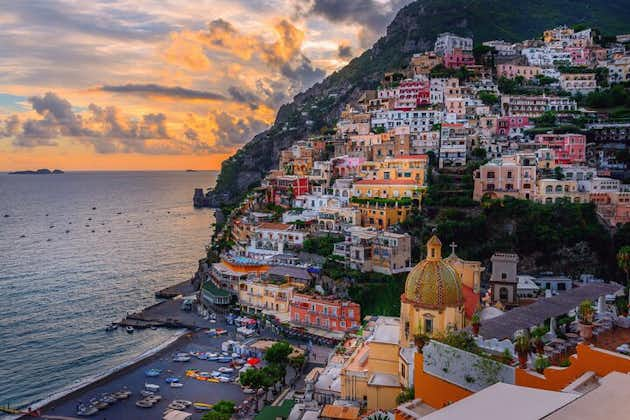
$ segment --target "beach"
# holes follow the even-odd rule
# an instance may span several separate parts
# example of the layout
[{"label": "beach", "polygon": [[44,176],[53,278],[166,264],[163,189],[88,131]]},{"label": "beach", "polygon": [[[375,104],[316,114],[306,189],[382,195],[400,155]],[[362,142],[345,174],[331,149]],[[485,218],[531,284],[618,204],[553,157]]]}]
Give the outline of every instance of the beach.
[{"label": "beach", "polygon": [[[220,352],[222,342],[234,336],[234,327],[228,327],[220,320],[215,324],[211,324],[207,321],[208,328],[225,328],[231,330],[230,336],[211,337],[203,331],[195,332],[181,331],[177,338],[121,368],[102,376],[86,379],[83,386],[65,395],[60,394],[41,405],[42,419],[49,415],[75,417],[77,405],[106,393],[112,393],[125,389],[133,392],[129,399],[120,401],[88,418],[95,419],[122,419],[159,418],[173,400],[187,400],[193,402],[202,402],[211,404],[223,399],[240,403],[245,397],[239,386],[231,383],[218,383],[204,382],[185,376],[186,369],[195,369],[210,372],[226,364],[193,358],[188,362],[173,362],[173,355],[180,352],[185,353],[197,351]],[[141,399],[140,392],[146,383],[156,384],[160,386],[159,394],[164,398],[152,408],[139,408],[134,403]],[[171,388],[164,378],[173,376],[179,378],[184,385],[182,388]],[[152,368],[161,370],[160,377],[146,377],[145,371]],[[195,413],[191,406],[189,410],[193,415],[193,419],[201,418],[202,413]],[[128,334],[123,330],[118,330],[116,334]]]}]

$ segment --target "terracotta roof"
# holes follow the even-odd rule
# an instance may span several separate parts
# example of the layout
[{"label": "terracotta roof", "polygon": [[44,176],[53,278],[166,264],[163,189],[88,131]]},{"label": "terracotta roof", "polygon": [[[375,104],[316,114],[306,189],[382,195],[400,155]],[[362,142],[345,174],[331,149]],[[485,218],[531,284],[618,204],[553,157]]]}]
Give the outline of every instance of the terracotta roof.
[{"label": "terracotta roof", "polygon": [[292,226],[287,224],[281,223],[277,223],[267,222],[265,223],[261,223],[258,227],[259,229],[278,230],[287,230]]},{"label": "terracotta roof", "polygon": [[326,405],[322,410],[320,417],[330,418],[337,419],[346,419],[348,420],[357,419],[360,411],[358,407],[344,406]]},{"label": "terracotta roof", "polygon": [[406,179],[380,179],[376,180],[361,180],[354,183],[360,185],[415,185],[418,183],[414,180]]}]

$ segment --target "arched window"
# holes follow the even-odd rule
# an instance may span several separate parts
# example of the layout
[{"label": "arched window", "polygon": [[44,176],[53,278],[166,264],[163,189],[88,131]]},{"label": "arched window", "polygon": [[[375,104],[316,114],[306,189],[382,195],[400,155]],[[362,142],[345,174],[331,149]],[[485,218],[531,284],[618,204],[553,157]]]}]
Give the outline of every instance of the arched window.
[{"label": "arched window", "polygon": [[553,191],[553,187],[549,185],[545,188],[546,193],[552,193]]}]

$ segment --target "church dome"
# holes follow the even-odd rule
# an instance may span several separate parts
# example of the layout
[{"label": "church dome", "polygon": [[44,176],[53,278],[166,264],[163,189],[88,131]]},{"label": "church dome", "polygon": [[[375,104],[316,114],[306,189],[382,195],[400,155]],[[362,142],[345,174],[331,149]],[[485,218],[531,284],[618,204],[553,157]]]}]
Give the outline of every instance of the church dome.
[{"label": "church dome", "polygon": [[442,259],[441,254],[441,241],[434,235],[427,243],[427,258],[415,266],[406,278],[404,299],[413,305],[430,309],[443,309],[447,307],[456,307],[460,306],[464,303],[464,299],[461,281],[457,272],[448,262]]}]

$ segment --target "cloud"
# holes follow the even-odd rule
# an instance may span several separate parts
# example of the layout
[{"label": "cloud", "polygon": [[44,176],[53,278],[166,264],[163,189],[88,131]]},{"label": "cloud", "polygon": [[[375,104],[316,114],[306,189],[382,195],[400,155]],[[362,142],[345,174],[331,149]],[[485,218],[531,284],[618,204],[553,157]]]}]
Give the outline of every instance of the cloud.
[{"label": "cloud", "polygon": [[301,10],[309,10],[305,13],[323,17],[332,22],[339,23],[353,23],[361,26],[358,37],[362,48],[369,48],[378,37],[386,28],[400,8],[413,0],[389,0],[385,2],[381,2],[376,0],[312,0],[311,8]]},{"label": "cloud", "polygon": [[104,85],[99,89],[106,92],[124,93],[140,95],[152,95],[188,99],[213,100],[223,101],[227,99],[224,95],[214,92],[190,89],[177,86],[164,86],[156,84],[131,84],[120,85]]},{"label": "cloud", "polygon": [[24,1],[0,0],[0,9],[9,15],[14,16],[34,31],[40,30],[47,27],[59,28],[65,31],[112,39],[128,40],[135,39],[153,39],[169,32],[174,27],[158,16],[142,11],[142,8],[126,9],[119,8],[112,4],[105,7],[95,4],[91,7],[82,3],[80,7],[66,2],[51,0],[34,0]]},{"label": "cloud", "polygon": [[171,34],[169,44],[166,48],[165,57],[170,63],[198,72],[206,72],[214,69],[213,62],[236,62],[257,70],[261,73],[268,72],[288,78],[292,87],[299,91],[324,77],[326,72],[315,67],[309,59],[302,53],[301,49],[304,39],[304,32],[285,19],[279,21],[273,25],[275,40],[269,40],[261,35],[243,33],[231,23],[223,19],[215,19],[208,24],[207,30],[193,31],[186,30]]},{"label": "cloud", "polygon": [[347,43],[343,42],[343,43],[339,44],[338,49],[338,55],[337,53],[338,58],[343,59],[349,59],[353,57],[354,55],[353,51],[352,46]]},{"label": "cloud", "polygon": [[70,102],[51,91],[44,95],[28,98],[33,110],[38,118],[33,117],[22,120],[16,115],[11,116],[0,122],[0,137],[11,138],[13,146],[19,148],[50,147],[59,145],[62,140],[71,140],[91,146],[97,154],[128,153],[136,153],[150,155],[166,154],[229,153],[269,126],[266,122],[253,116],[238,117],[224,111],[201,118],[190,115],[191,123],[185,124],[183,131],[179,135],[172,132],[168,127],[167,116],[163,113],[148,113],[136,118],[126,117],[118,107],[90,104],[84,113],[75,112]]}]

